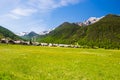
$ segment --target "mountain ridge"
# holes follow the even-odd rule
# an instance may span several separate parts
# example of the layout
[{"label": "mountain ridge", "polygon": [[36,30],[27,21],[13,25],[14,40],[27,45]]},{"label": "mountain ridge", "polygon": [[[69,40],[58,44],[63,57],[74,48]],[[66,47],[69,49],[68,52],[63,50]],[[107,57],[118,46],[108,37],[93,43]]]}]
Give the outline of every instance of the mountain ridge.
[{"label": "mountain ridge", "polygon": [[110,15],[107,15],[95,23],[84,27],[85,26],[79,26],[73,23],[70,23],[66,22],[57,27],[57,28],[50,33],[46,35],[41,37],[41,39],[39,38],[38,40],[41,42],[58,43],[77,44],[75,43],[77,43],[81,45],[94,46],[102,47],[106,48],[106,47],[108,48],[114,46],[119,46],[120,42],[120,23],[119,25],[120,21],[120,16],[116,15],[108,14]]},{"label": "mountain ridge", "polygon": [[6,28],[5,28],[2,26],[0,26],[0,39],[5,38],[7,38],[15,40],[21,39],[23,38],[21,38],[15,34],[11,31]]}]

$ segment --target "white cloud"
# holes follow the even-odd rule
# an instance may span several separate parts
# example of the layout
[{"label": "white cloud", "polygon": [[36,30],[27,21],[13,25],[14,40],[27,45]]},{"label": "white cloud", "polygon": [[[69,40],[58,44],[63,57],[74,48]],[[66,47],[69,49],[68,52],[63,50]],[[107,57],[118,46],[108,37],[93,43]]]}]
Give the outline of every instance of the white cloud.
[{"label": "white cloud", "polygon": [[[5,26],[9,28],[7,29],[11,29],[11,30],[16,32],[17,30],[17,32],[22,31],[34,30],[38,32],[44,30],[46,30],[48,28],[48,24],[49,22],[47,24],[47,20],[49,21],[49,19],[51,12],[55,9],[67,6],[78,3],[78,2],[82,0],[1,0],[0,3],[0,11],[1,9],[0,16],[0,23]],[[40,21],[39,23],[39,20],[43,20],[45,21]]]},{"label": "white cloud", "polygon": [[38,11],[35,9],[25,9],[21,8],[17,8],[13,10],[12,9],[11,14],[22,16],[28,16]]},{"label": "white cloud", "polygon": [[67,6],[69,4],[74,4],[79,2],[81,0],[61,0],[60,3],[61,6]]},{"label": "white cloud", "polygon": [[21,4],[18,5],[19,7],[13,9],[6,15],[9,17],[13,19],[19,19],[26,16],[31,16],[32,14],[37,12],[42,13],[48,13],[53,10],[57,8],[64,7],[64,6],[68,6],[70,4],[74,4],[79,2],[81,0],[30,0],[24,1],[24,4],[21,3],[20,2],[19,0],[16,2],[19,2]]},{"label": "white cloud", "polygon": [[74,4],[79,2],[80,1],[82,0],[31,0],[23,1],[23,4],[22,1],[18,0],[17,1],[15,4],[16,4],[17,2],[18,6],[16,5],[17,8],[13,8],[13,9],[9,11],[10,12],[6,14],[7,16],[13,19],[19,19],[26,16],[30,16],[34,13],[38,13],[37,12],[41,14],[47,13],[45,14],[47,14],[57,8],[64,7],[64,6],[68,6],[70,4]]},{"label": "white cloud", "polygon": [[80,1],[82,0],[29,0],[28,3],[29,5],[38,9],[42,12],[47,12],[52,10],[58,8],[62,7],[67,6],[70,4],[74,4],[79,2]]},{"label": "white cloud", "polygon": [[32,14],[37,12],[37,10],[35,9],[29,9],[25,8],[27,9],[21,8],[16,8],[14,9],[7,14],[5,15],[13,19],[20,19],[22,17],[28,16],[32,15]]}]

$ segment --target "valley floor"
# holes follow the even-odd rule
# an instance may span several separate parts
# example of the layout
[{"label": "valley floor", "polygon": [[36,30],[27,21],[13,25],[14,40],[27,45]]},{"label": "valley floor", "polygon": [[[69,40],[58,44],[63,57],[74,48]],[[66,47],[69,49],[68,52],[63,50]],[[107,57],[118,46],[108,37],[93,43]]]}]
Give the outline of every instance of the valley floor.
[{"label": "valley floor", "polygon": [[120,78],[120,50],[115,50],[95,49],[91,49],[73,48],[68,48],[52,47],[48,47],[32,46],[14,45],[0,44],[0,80],[119,80]]}]

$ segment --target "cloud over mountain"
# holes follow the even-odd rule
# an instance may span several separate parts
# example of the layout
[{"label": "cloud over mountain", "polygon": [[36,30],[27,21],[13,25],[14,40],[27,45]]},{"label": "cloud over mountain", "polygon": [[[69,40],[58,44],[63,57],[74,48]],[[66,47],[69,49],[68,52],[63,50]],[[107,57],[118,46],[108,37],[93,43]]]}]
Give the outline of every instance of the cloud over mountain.
[{"label": "cloud over mountain", "polygon": [[39,30],[39,32],[43,30],[46,30],[47,27],[50,27],[48,25],[50,17],[51,17],[52,12],[56,9],[67,6],[79,3],[79,1],[82,1],[80,0],[2,0],[0,3],[0,10],[3,10],[0,13],[0,21],[1,25],[6,26],[6,28],[7,28],[13,31],[17,32],[21,32],[25,30],[27,31],[31,30],[35,29],[34,30],[38,32]]},{"label": "cloud over mountain", "polygon": [[[26,16],[30,16],[35,13],[46,13],[50,12],[55,9],[58,8],[66,6],[73,4],[75,4],[79,2],[81,0],[46,0],[48,1],[44,0],[30,0],[24,1],[24,5],[22,2],[23,1],[17,0],[16,0],[17,2],[15,4],[17,3],[19,5],[15,6],[18,8],[14,8],[10,10],[8,14],[6,14],[7,16],[13,19],[19,19]],[[14,4],[13,2],[12,4]]]}]

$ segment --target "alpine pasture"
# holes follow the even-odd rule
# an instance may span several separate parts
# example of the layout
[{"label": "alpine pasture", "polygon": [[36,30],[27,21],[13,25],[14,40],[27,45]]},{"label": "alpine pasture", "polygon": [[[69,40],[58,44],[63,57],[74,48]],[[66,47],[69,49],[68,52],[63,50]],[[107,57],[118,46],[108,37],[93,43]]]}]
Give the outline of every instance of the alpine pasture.
[{"label": "alpine pasture", "polygon": [[0,80],[120,80],[120,50],[114,50],[96,49],[92,49],[74,48],[68,48],[52,47],[48,47],[32,46],[14,45],[0,44]]}]

